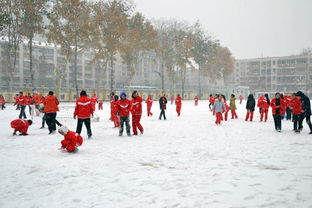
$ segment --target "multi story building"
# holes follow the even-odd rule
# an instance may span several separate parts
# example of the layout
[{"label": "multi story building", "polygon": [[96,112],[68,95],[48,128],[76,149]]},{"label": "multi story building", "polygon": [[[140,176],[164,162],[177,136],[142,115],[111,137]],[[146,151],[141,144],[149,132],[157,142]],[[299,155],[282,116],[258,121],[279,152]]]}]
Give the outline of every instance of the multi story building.
[{"label": "multi story building", "polygon": [[250,59],[246,59],[236,60],[232,80],[236,87],[245,86],[249,87],[250,92],[256,93],[259,92],[270,92],[272,93],[277,91],[287,93],[297,92],[299,90],[303,91],[311,96],[312,90],[312,55],[295,55],[297,56],[275,57],[271,57]]}]

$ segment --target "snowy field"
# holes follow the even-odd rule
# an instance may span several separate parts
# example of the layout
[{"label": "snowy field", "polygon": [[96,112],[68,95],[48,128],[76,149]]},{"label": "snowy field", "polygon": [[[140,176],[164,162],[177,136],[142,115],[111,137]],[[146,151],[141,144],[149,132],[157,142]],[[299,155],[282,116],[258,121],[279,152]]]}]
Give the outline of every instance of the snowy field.
[{"label": "snowy field", "polygon": [[[145,102],[142,122],[145,129],[144,135],[134,137],[118,137],[118,129],[112,129],[113,124],[109,120],[109,103],[104,103],[104,111],[96,112],[101,118],[100,122],[92,123],[94,139],[89,140],[85,139],[77,154],[64,153],[58,150],[62,136],[58,134],[48,135],[48,129],[39,129],[41,125],[41,118],[37,117],[29,130],[30,135],[25,137],[11,137],[13,131],[9,125],[10,121],[17,118],[18,114],[11,105],[4,111],[0,111],[0,208],[20,207],[25,208],[85,208],[145,208],[149,207],[209,208],[247,207],[300,208],[312,208],[312,136],[308,134],[307,126],[304,122],[304,131],[300,134],[295,134],[292,130],[292,121],[283,121],[283,133],[275,132],[271,113],[267,123],[259,123],[258,108],[253,122],[243,122],[245,102],[242,106],[237,103],[239,119],[226,121],[220,127],[214,124],[215,119],[209,111],[207,101],[200,101],[198,108],[191,102],[183,101],[181,118],[176,116],[174,105],[168,105],[166,121],[158,121],[159,105],[155,101],[152,110],[155,116],[147,118]],[[76,121],[71,118],[59,120],[75,131]],[[68,111],[59,114],[72,116],[73,108],[64,108]],[[86,137],[85,126],[81,136]]]}]

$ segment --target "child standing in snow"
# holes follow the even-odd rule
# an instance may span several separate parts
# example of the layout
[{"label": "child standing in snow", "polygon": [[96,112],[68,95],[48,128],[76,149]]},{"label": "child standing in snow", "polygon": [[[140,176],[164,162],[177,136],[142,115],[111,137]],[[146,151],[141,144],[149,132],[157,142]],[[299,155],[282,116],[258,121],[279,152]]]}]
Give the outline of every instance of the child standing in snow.
[{"label": "child standing in snow", "polygon": [[230,109],[230,108],[227,103],[226,100],[225,95],[221,95],[225,106],[225,112],[224,119],[226,122],[228,117],[228,113]]},{"label": "child standing in snow", "polygon": [[225,107],[223,99],[222,101],[222,96],[220,96],[219,95],[218,100],[215,101],[213,108],[213,112],[215,112],[216,117],[216,121],[214,122],[218,125],[219,124],[221,124],[222,117],[222,113],[226,112],[225,111]]},{"label": "child standing in snow", "polygon": [[292,96],[292,98],[288,105],[292,111],[293,117],[294,129],[293,129],[296,133],[300,133],[299,126],[299,120],[300,114],[301,114],[303,110],[302,109],[302,104],[299,96],[298,98],[295,93]]},{"label": "child standing in snow", "polygon": [[99,110],[103,110],[103,101],[101,99],[98,104],[98,108]]},{"label": "child standing in snow", "polygon": [[182,99],[180,95],[181,94],[178,94],[175,100],[176,110],[178,116],[180,116],[181,112],[182,103]]},{"label": "child standing in snow", "polygon": [[61,149],[65,149],[69,152],[77,152],[78,150],[78,148],[77,147],[82,145],[83,141],[83,138],[78,134],[74,132],[69,130],[66,126],[62,126],[62,127],[58,129],[58,132],[62,135],[64,136],[64,140],[61,141]]},{"label": "child standing in snow", "polygon": [[121,92],[120,96],[120,100],[117,101],[117,108],[118,114],[120,117],[120,123],[119,136],[122,136],[123,134],[124,129],[124,125],[126,125],[126,131],[128,136],[131,136],[130,131],[131,125],[130,127],[130,122],[129,118],[131,107],[131,101],[127,99],[127,95],[125,92]]},{"label": "child standing in snow", "polygon": [[285,114],[286,108],[285,104],[282,98],[280,93],[276,93],[275,96],[275,98],[271,101],[270,105],[272,109],[272,112],[274,120],[275,127],[276,131],[281,132],[282,124],[281,119],[282,121],[282,118]]},{"label": "child standing in snow", "polygon": [[253,116],[255,108],[255,100],[253,95],[251,93],[248,97],[246,105],[247,112],[246,116],[245,121],[248,121],[249,118],[251,122],[253,120]]},{"label": "child standing in snow", "polygon": [[237,119],[238,117],[236,113],[236,99],[234,94],[232,94],[230,100],[231,117],[232,119],[236,118]]}]

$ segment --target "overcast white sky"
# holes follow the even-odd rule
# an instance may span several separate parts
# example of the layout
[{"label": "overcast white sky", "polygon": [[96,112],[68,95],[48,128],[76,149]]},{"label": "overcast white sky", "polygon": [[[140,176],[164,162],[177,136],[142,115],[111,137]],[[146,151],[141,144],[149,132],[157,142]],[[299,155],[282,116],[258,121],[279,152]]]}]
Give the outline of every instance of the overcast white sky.
[{"label": "overcast white sky", "polygon": [[206,29],[211,32],[220,40],[222,45],[229,47],[233,54],[237,58],[251,58],[265,56],[279,56],[290,55],[300,53],[302,48],[312,47],[312,0],[133,0],[137,7],[137,10],[144,14],[149,18],[163,18],[168,19],[172,18],[185,20],[191,23],[196,22],[198,19]]}]

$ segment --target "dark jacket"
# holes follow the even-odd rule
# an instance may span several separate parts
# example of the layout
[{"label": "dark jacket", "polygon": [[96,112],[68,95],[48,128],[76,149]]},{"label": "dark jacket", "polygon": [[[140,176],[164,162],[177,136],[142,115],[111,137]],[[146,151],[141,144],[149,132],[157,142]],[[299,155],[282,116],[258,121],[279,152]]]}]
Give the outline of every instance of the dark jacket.
[{"label": "dark jacket", "polygon": [[247,110],[254,111],[255,109],[255,104],[256,104],[255,100],[253,96],[249,96],[246,104],[246,108]]},{"label": "dark jacket", "polygon": [[159,102],[160,108],[161,110],[165,110],[166,108],[167,101],[166,97],[162,97],[164,96],[160,97]]},{"label": "dark jacket", "polygon": [[311,106],[309,97],[308,97],[305,95],[303,95],[301,99],[302,107],[302,108],[304,112],[305,116],[310,116],[311,114]]}]

